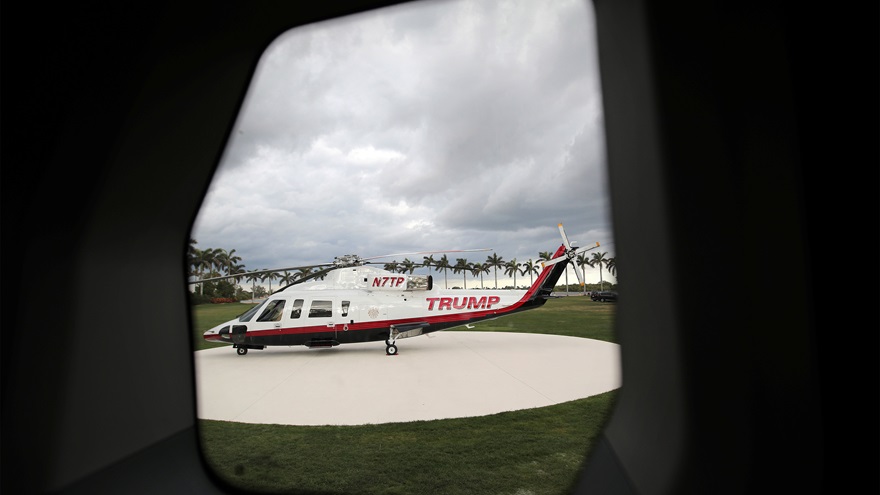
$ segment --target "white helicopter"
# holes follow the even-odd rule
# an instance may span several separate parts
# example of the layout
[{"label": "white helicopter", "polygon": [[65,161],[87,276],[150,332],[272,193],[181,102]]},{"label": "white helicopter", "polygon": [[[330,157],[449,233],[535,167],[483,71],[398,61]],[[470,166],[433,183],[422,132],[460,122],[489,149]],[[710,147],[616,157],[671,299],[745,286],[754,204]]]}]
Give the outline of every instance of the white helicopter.
[{"label": "white helicopter", "polygon": [[[264,301],[236,318],[211,328],[204,333],[205,341],[228,343],[242,356],[252,349],[264,349],[268,346],[304,345],[310,348],[324,348],[346,343],[385,341],[387,355],[397,355],[397,340],[430,333],[543,306],[569,261],[573,262],[579,254],[600,246],[579,249],[570,243],[560,222],[559,229],[563,242],[551,259],[542,263],[543,270],[528,290],[445,290],[434,286],[432,276],[402,274],[367,266],[368,260],[404,254],[361,258],[355,255],[337,256],[332,263],[311,266],[328,266],[278,290]],[[217,277],[192,283],[249,275],[238,274],[233,276]],[[293,267],[252,273],[263,273],[298,269]],[[576,270],[580,285],[584,284],[582,272]],[[463,251],[431,251],[433,253]],[[324,280],[312,280],[322,276]]]}]

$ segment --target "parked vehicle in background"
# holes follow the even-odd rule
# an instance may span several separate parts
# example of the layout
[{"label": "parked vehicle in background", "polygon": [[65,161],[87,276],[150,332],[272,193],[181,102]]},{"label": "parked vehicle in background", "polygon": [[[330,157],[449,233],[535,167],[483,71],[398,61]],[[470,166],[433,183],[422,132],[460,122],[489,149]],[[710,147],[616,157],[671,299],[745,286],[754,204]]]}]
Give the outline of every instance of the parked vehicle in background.
[{"label": "parked vehicle in background", "polygon": [[593,291],[590,296],[593,301],[610,302],[617,302],[618,298],[617,292],[613,291]]}]

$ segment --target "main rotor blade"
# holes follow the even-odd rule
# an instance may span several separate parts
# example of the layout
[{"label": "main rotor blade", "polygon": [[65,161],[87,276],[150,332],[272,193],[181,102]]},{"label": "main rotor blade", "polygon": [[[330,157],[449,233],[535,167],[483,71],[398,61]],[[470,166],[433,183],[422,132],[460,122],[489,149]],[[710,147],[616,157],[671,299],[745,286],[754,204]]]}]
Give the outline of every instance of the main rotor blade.
[{"label": "main rotor blade", "polygon": [[321,263],[323,264],[318,264],[283,268],[259,270],[241,273],[222,276],[214,277],[193,281],[189,281],[188,284],[198,284],[203,282],[207,282],[232,278],[246,278],[252,275],[259,275],[268,273],[297,270],[307,268],[312,268],[331,265],[328,263]]},{"label": "main rotor blade", "polygon": [[559,231],[563,240],[563,244],[565,247],[567,251],[571,249],[572,249],[572,247],[566,234],[565,233],[562,223],[559,223],[558,226]]},{"label": "main rotor blade", "polygon": [[541,261],[541,264],[542,268],[547,266],[551,266],[561,262],[564,262],[569,261],[569,258],[565,255],[553,259]]},{"label": "main rotor blade", "polygon": [[600,243],[597,241],[595,245],[590,247],[586,247],[578,249],[575,251],[575,255],[581,254],[586,252],[597,248],[600,247]]},{"label": "main rotor blade", "polygon": [[579,283],[582,288],[585,284],[584,276],[581,270],[578,269],[578,267],[574,267],[574,270],[579,282]]}]

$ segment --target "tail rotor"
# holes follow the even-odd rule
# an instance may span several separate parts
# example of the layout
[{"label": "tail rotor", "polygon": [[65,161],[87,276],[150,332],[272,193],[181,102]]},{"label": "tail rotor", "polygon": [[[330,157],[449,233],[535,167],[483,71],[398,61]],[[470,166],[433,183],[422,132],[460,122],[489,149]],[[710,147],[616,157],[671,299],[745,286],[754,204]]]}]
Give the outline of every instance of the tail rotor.
[{"label": "tail rotor", "polygon": [[[595,242],[595,246],[587,247],[578,249],[576,243],[571,243],[568,238],[564,230],[562,223],[559,223],[558,226],[560,234],[562,238],[565,249],[564,255],[541,263],[543,268],[560,262],[570,262],[574,265],[578,255],[599,247],[600,246],[599,242]],[[575,270],[579,282],[582,287],[585,285],[584,277],[581,271]]]}]

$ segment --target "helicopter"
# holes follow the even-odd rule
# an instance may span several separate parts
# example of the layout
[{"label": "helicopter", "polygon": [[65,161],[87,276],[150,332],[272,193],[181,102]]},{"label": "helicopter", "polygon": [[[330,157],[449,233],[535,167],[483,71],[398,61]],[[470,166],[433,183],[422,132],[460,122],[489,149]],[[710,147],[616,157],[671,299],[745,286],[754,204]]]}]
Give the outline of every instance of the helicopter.
[{"label": "helicopter", "polygon": [[[327,266],[273,292],[267,299],[237,317],[203,332],[203,338],[209,342],[231,344],[239,355],[246,355],[249,350],[261,350],[269,346],[303,345],[309,348],[326,348],[348,343],[386,341],[386,355],[398,354],[397,340],[431,333],[540,307],[546,302],[568,262],[573,262],[579,254],[600,247],[598,242],[592,247],[580,249],[569,241],[560,222],[558,226],[563,242],[550,259],[542,263],[543,270],[527,290],[441,289],[435,286],[431,275],[407,275],[369,266],[373,259],[410,254],[425,254],[429,252],[402,253],[364,258],[354,255],[337,256],[332,262],[308,267]],[[261,270],[253,274],[299,269],[304,267],[289,267],[273,270]],[[238,274],[201,280],[195,283],[249,275]],[[462,250],[431,251],[431,253],[485,251],[489,249]],[[584,286],[583,273],[576,271],[580,284]]]}]

